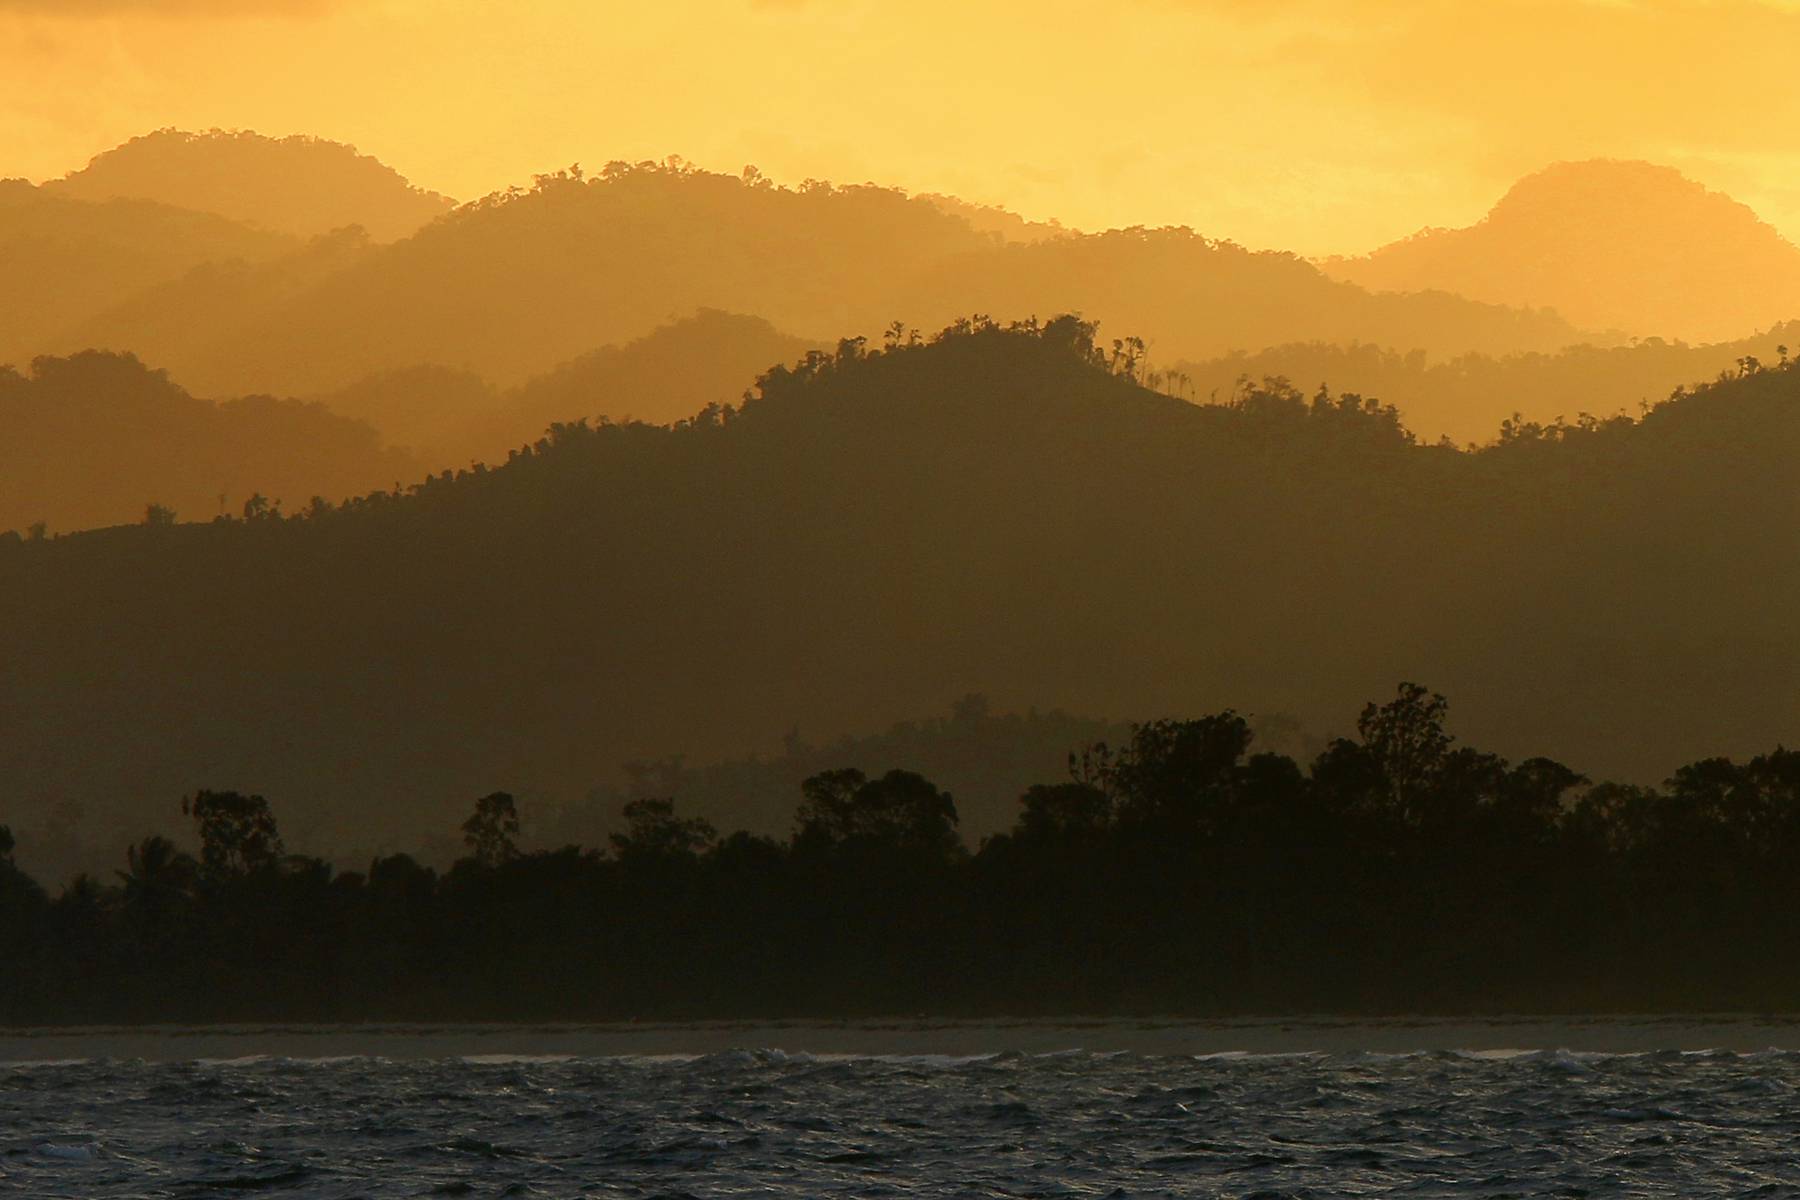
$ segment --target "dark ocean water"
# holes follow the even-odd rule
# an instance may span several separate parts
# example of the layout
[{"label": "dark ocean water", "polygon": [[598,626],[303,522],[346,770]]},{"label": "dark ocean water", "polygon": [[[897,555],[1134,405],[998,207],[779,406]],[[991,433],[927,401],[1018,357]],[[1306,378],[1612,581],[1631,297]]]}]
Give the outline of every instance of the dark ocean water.
[{"label": "dark ocean water", "polygon": [[120,1058],[0,1063],[0,1192],[37,1197],[354,1196],[1358,1196],[1800,1196],[1800,1053],[1654,1049],[1633,1053],[1433,1050],[1399,1054],[1342,1049],[1277,1053],[1001,1052],[975,1055],[786,1053],[769,1049],[619,1056],[279,1057],[160,1061]]}]

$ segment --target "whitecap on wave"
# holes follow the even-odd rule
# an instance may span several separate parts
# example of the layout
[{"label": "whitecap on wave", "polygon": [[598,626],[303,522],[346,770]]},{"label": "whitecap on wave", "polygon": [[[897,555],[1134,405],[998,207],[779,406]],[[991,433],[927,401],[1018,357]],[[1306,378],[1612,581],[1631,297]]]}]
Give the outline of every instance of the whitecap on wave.
[{"label": "whitecap on wave", "polygon": [[44,1059],[34,1060],[0,1060],[0,1070],[21,1070],[76,1067],[88,1065],[97,1060],[82,1057],[78,1058]]}]

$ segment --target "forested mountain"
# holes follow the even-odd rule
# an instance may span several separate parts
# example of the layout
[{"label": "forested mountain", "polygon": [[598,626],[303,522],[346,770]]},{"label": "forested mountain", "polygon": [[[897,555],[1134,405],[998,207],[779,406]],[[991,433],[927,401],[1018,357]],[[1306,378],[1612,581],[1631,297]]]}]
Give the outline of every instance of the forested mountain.
[{"label": "forested mountain", "polygon": [[1168,368],[1162,385],[1174,393],[1199,399],[1226,398],[1243,382],[1281,376],[1306,389],[1328,384],[1334,389],[1376,397],[1399,410],[1408,428],[1427,442],[1446,437],[1459,444],[1489,442],[1499,435],[1502,424],[1517,417],[1542,423],[1624,413],[1632,414],[1667,397],[1674,389],[1760,364],[1777,365],[1800,346],[1800,322],[1787,322],[1761,334],[1731,342],[1692,345],[1652,338],[1621,346],[1575,345],[1556,352],[1502,355],[1467,354],[1436,359],[1422,351],[1403,353],[1373,345],[1289,344],[1254,353],[1240,352],[1201,362],[1177,362]]},{"label": "forested mountain", "polygon": [[190,132],[165,128],[136,138],[95,157],[84,167],[44,186],[45,191],[84,200],[138,199],[217,215],[260,228],[308,238],[357,224],[378,242],[404,237],[454,207],[450,198],[415,187],[391,168],[345,144],[307,136],[273,138],[246,131]]},{"label": "forested mountain", "polygon": [[[0,530],[24,530],[40,520],[57,532],[140,521],[151,503],[173,509],[184,521],[237,512],[252,495],[304,505],[316,495],[334,501],[473,462],[499,463],[561,422],[611,420],[678,421],[714,404],[735,403],[770,363],[793,360],[818,346],[781,333],[760,319],[708,310],[669,324],[627,345],[601,347],[504,393],[471,373],[437,366],[384,372],[323,396],[301,400],[256,396],[213,401],[194,397],[168,376],[131,356],[87,350],[65,357],[41,356],[24,371],[0,365]],[[252,292],[292,264],[281,267],[200,268],[196,273]],[[362,240],[318,239],[303,253],[321,259],[357,252]],[[141,307],[145,317],[166,316],[171,334],[183,324],[151,296]]]},{"label": "forested mountain", "polygon": [[1446,295],[1376,296],[1330,279],[1294,255],[1254,253],[1183,230],[1135,230],[1008,243],[928,199],[870,185],[778,187],[757,175],[725,176],[674,164],[613,164],[593,179],[572,171],[539,178],[535,186],[466,205],[398,243],[376,248],[323,279],[257,297],[236,291],[228,314],[198,286],[187,301],[166,291],[143,322],[109,321],[103,346],[135,352],[204,394],[319,394],[379,373],[426,365],[470,371],[504,389],[601,345],[628,342],[698,307],[745,313],[801,335],[853,331],[875,336],[896,319],[928,330],[973,309],[1004,313],[1077,311],[1144,335],[1161,359],[1208,356],[1299,340],[1357,340],[1444,353],[1550,350],[1582,339],[1555,314],[1504,309]]},{"label": "forested mountain", "polygon": [[1800,441],[1800,370],[1755,370],[1629,418],[1544,428],[1525,422],[1479,453],[1415,444],[1391,408],[1264,388],[1201,407],[1143,389],[1136,343],[1095,349],[1089,326],[1063,319],[1013,330],[968,321],[920,345],[901,335],[879,353],[854,342],[765,376],[754,398],[676,426],[567,426],[511,461],[307,515],[98,532],[0,547],[0,655],[9,671],[0,720],[0,801],[18,824],[68,802],[130,838],[195,786],[239,787],[274,798],[311,847],[412,838],[500,786],[543,804],[574,802],[624,761],[684,753],[698,763],[777,745],[785,732],[872,729],[982,690],[1003,710],[1035,705],[1120,718],[1160,712],[1287,712],[1317,731],[1396,678],[1423,678],[1471,699],[1461,729],[1501,753],[1547,753],[1592,776],[1655,779],[1699,755],[1756,753],[1795,735],[1800,673],[1791,615],[1800,608],[1799,506],[1790,472]]},{"label": "forested mountain", "polygon": [[283,235],[259,231],[226,219],[142,200],[118,200],[98,203],[59,197],[21,180],[0,180],[0,337],[0,362],[24,363],[38,353],[87,347],[61,345],[60,332],[157,285],[167,283],[207,263],[261,263],[292,251],[299,243]]},{"label": "forested mountain", "polygon": [[[138,194],[216,209],[273,227],[312,232],[359,213],[389,212],[358,222],[394,238],[447,206],[347,147],[314,139],[165,131],[132,141],[59,182],[0,185],[0,246],[19,267],[0,288],[0,362],[100,348],[136,353],[200,395],[334,395],[363,414],[391,413],[387,436],[451,464],[492,453],[557,421],[608,411],[563,364],[644,338],[683,314],[710,308],[759,318],[785,334],[878,333],[896,321],[930,330],[966,312],[1076,312],[1143,335],[1152,367],[1185,372],[1199,396],[1264,373],[1381,396],[1426,438],[1485,439],[1515,410],[1534,421],[1628,408],[1752,356],[1770,360],[1784,332],[1742,336],[1800,313],[1800,254],[1740,204],[1642,162],[1563,164],[1521,181],[1481,224],[1464,231],[1429,231],[1363,259],[1326,263],[1338,283],[1296,256],[1252,251],[1177,228],[1083,233],[943,196],[914,196],[870,185],[778,187],[751,170],[729,177],[680,164],[614,164],[592,179],[572,169],[465,207],[388,246],[351,227],[303,241],[148,200],[79,202],[70,198]],[[537,385],[530,418],[459,429],[405,417],[469,406],[473,416],[547,372],[566,385],[569,407]],[[594,385],[632,388],[634,412],[658,420],[678,418],[697,389],[619,364]],[[1694,333],[1737,340],[1685,347],[1666,337]],[[798,352],[793,338],[771,341],[764,362]],[[1605,328],[1648,335],[1629,350]]]},{"label": "forested mountain", "polygon": [[[233,513],[256,490],[302,503],[317,494],[332,500],[446,468],[500,462],[556,425],[581,420],[678,422],[713,404],[735,402],[768,364],[795,360],[819,345],[783,333],[761,319],[706,309],[629,343],[593,350],[519,386],[501,390],[471,372],[437,366],[385,371],[311,400],[361,425],[296,419],[300,406],[266,399],[229,401],[216,408],[190,398],[160,410],[168,423],[152,429],[149,409],[108,418],[108,394],[128,408],[143,394],[142,369],[90,373],[79,425],[71,419],[51,438],[40,420],[13,419],[9,457],[35,464],[1,485],[0,530],[42,519],[58,531],[136,520],[149,500],[170,501],[185,518],[210,515],[220,492]],[[1652,339],[1624,347],[1574,346],[1554,354],[1464,355],[1441,361],[1366,345],[1300,344],[1139,371],[1148,384],[1201,403],[1229,400],[1237,390],[1280,377],[1309,392],[1323,386],[1375,398],[1398,409],[1404,424],[1426,442],[1447,436],[1460,445],[1491,442],[1510,423],[1568,421],[1640,411],[1680,386],[1761,363],[1777,366],[1789,341],[1800,347],[1800,327],[1784,326],[1741,342],[1695,346]],[[258,433],[243,425],[241,466],[224,462],[215,424],[191,420],[193,413],[243,414],[288,414],[286,425],[264,418]],[[333,248],[321,239],[306,252],[322,259],[360,253],[360,241]],[[99,444],[107,443],[105,480],[96,488],[86,482]],[[251,290],[279,271],[238,268],[238,283]],[[293,434],[292,454],[282,455],[277,427]],[[378,453],[366,425],[397,453]],[[164,379],[152,389],[158,395],[180,391]],[[121,427],[138,431],[130,440],[112,436]]]},{"label": "forested mountain", "polygon": [[1324,267],[1336,277],[1378,290],[1440,289],[1500,305],[1549,306],[1582,328],[1622,330],[1637,335],[1723,341],[1800,316],[1800,251],[1746,206],[1686,178],[1671,168],[1640,162],[1599,160],[1554,165],[1520,180],[1479,223],[1464,229],[1429,229],[1360,258],[1328,261]]},{"label": "forested mountain", "polygon": [[67,358],[40,357],[25,374],[0,366],[0,530],[26,531],[41,521],[53,532],[152,520],[204,521],[224,512],[238,513],[257,496],[267,505],[305,506],[314,495],[341,498],[416,477],[425,469],[418,460],[384,448],[376,429],[332,413],[321,405],[259,396],[216,403],[195,397],[133,357],[90,351]]},{"label": "forested mountain", "polygon": [[593,179],[569,172],[541,178],[533,188],[479,200],[270,309],[247,311],[208,346],[176,357],[149,345],[140,352],[192,386],[209,391],[267,390],[300,395],[331,391],[372,373],[420,365],[455,366],[507,388],[602,345],[632,340],[699,306],[755,314],[787,330],[880,328],[894,315],[884,302],[878,322],[852,315],[925,261],[989,241],[924,200],[876,187],[781,189],[759,179],[709,174],[685,167],[621,166]]}]

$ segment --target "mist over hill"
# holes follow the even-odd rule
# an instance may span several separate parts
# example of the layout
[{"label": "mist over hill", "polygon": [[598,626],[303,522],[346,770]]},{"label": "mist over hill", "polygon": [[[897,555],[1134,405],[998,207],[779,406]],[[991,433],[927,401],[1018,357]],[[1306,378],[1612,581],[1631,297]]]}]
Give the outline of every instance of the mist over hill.
[{"label": "mist over hill", "polygon": [[[785,334],[763,318],[708,309],[661,327],[624,345],[603,347],[580,356],[526,382],[512,394],[516,400],[508,420],[535,437],[555,421],[603,415],[613,419],[665,424],[686,420],[711,403],[736,403],[766,369],[799,359],[811,351],[829,349],[825,343]],[[596,400],[603,400],[608,408],[589,412]]]},{"label": "mist over hill", "polygon": [[928,265],[902,287],[900,310],[930,327],[954,319],[958,312],[1077,312],[1144,337],[1159,364],[1303,340],[1370,343],[1445,352],[1550,351],[1583,339],[1577,330],[1554,313],[1474,302],[1445,293],[1375,294],[1330,279],[1298,255],[1248,249],[1179,228],[1133,228],[988,248]]},{"label": "mist over hill", "polygon": [[1241,385],[1279,376],[1307,389],[1323,386],[1376,398],[1399,409],[1409,430],[1428,442],[1445,436],[1457,444],[1486,443],[1500,435],[1503,424],[1518,419],[1543,423],[1622,413],[1633,414],[1666,398],[1673,390],[1756,364],[1778,365],[1800,347],[1800,322],[1788,322],[1755,336],[1730,342],[1692,345],[1652,337],[1623,346],[1572,346],[1556,352],[1501,355],[1468,354],[1436,359],[1422,351],[1403,353],[1375,345],[1291,344],[1253,353],[1240,352],[1201,362],[1178,362],[1169,366],[1164,383],[1169,390],[1202,400],[1228,397]]},{"label": "mist over hill", "polygon": [[[43,340],[48,354],[67,355],[94,347],[135,354],[133,347],[155,347],[155,355],[144,359],[161,367],[192,365],[213,351],[224,331],[238,326],[245,314],[273,309],[348,268],[374,249],[360,228],[351,227],[287,246],[277,255],[251,261],[240,258],[208,257],[176,275],[121,296],[114,295]],[[209,395],[231,395],[255,389],[231,387],[228,381],[210,380],[202,370],[197,380],[177,371],[179,381]],[[333,349],[321,345],[316,352],[329,359]]]},{"label": "mist over hill", "polygon": [[634,420],[664,425],[687,419],[711,404],[735,403],[766,367],[795,359],[824,345],[784,334],[764,319],[705,309],[627,343],[592,350],[504,392],[471,372],[439,367],[422,367],[379,373],[317,398],[329,408],[375,425],[390,443],[408,448],[428,463],[443,467],[504,461],[509,452],[540,438],[554,424],[584,419]]},{"label": "mist over hill", "polygon": [[23,363],[41,352],[87,348],[61,344],[61,330],[206,264],[258,264],[292,252],[298,243],[289,237],[253,229],[227,219],[143,200],[117,200],[100,203],[63,198],[20,180],[0,180],[0,327],[0,362]]},{"label": "mist over hill", "polygon": [[1335,277],[1385,292],[1439,289],[1498,304],[1551,307],[1580,327],[1652,336],[1721,341],[1800,316],[1800,251],[1743,204],[1690,180],[1671,168],[1644,162],[1600,160],[1556,164],[1520,180],[1479,223],[1464,229],[1428,229],[1360,258],[1330,260],[1323,265]]},{"label": "mist over hill", "polygon": [[1296,256],[1250,252],[1182,229],[1036,237],[967,207],[984,229],[935,200],[872,185],[777,187],[752,171],[732,177],[670,164],[614,164],[592,179],[572,170],[465,206],[393,245],[373,247],[324,277],[303,278],[284,261],[253,289],[229,279],[221,302],[204,276],[161,291],[133,315],[115,308],[99,325],[72,322],[52,348],[66,353],[84,335],[167,368],[186,385],[204,393],[319,394],[372,375],[426,365],[469,371],[504,389],[601,345],[628,342],[701,307],[754,315],[790,332],[854,331],[873,336],[897,319],[931,329],[967,312],[1079,311],[1145,337],[1160,358],[1203,357],[1304,339],[1365,341],[1445,353],[1550,350],[1582,338],[1555,314],[1513,310],[1445,295],[1377,296],[1335,281]]},{"label": "mist over hill", "polygon": [[943,210],[961,218],[977,231],[997,235],[1006,243],[1022,242],[1028,243],[1080,233],[1056,220],[1044,221],[1031,220],[1002,207],[971,202],[955,196],[936,193],[922,193],[921,197]]},{"label": "mist over hill", "polygon": [[87,200],[139,199],[221,216],[256,227],[308,238],[351,225],[361,226],[374,240],[388,242],[408,235],[455,206],[450,198],[415,187],[391,168],[345,144],[307,136],[274,138],[247,131],[190,132],[167,128],[137,137],[94,158],[83,168],[42,186],[47,192]]},{"label": "mist over hill", "polygon": [[[323,405],[256,395],[217,403],[195,397],[132,357],[89,351],[67,358],[39,357],[25,374],[0,365],[0,530],[26,531],[40,521],[52,532],[153,520],[203,521],[253,502],[301,508],[316,494],[338,499],[416,477],[425,469],[418,460],[385,447],[371,426],[331,413]],[[147,519],[151,504],[162,511]]]},{"label": "mist over hill", "polygon": [[767,375],[750,401],[675,425],[566,426],[512,460],[305,516],[111,530],[0,547],[0,655],[10,666],[0,730],[0,800],[22,825],[62,803],[79,804],[96,827],[137,835],[198,785],[267,794],[319,847],[414,842],[496,787],[548,804],[572,804],[626,760],[685,754],[700,763],[774,746],[796,725],[817,735],[881,727],[979,690],[1004,711],[1035,705],[1120,719],[1153,712],[1286,712],[1317,731],[1402,676],[1468,696],[1463,733],[1504,753],[1528,746],[1596,776],[1654,779],[1700,754],[1749,753],[1793,736],[1800,675],[1791,625],[1800,600],[1791,464],[1800,445],[1800,370],[1755,370],[1626,419],[1516,428],[1478,453],[1416,444],[1391,408],[1267,387],[1202,407],[1143,389],[1132,344],[1095,348],[1090,328],[1070,319],[1012,330],[966,321],[926,345],[899,338],[878,353],[856,342]]},{"label": "mist over hill", "polygon": [[[192,521],[238,510],[253,495],[304,506],[316,495],[334,502],[450,467],[502,462],[561,422],[636,419],[667,425],[712,405],[735,403],[769,364],[796,359],[819,345],[781,333],[761,319],[708,310],[672,323],[624,346],[601,347],[505,392],[470,373],[442,367],[417,367],[372,375],[347,388],[305,401],[256,396],[211,400],[194,397],[163,371],[111,352],[81,351],[66,357],[40,356],[22,372],[0,365],[0,530],[24,530],[38,521],[59,532],[138,521],[153,503]],[[267,277],[248,266],[230,272],[237,286],[252,291]],[[321,238],[307,252],[328,259],[334,250]],[[218,278],[228,272],[203,267],[197,272]],[[355,254],[360,238],[339,250]]]}]

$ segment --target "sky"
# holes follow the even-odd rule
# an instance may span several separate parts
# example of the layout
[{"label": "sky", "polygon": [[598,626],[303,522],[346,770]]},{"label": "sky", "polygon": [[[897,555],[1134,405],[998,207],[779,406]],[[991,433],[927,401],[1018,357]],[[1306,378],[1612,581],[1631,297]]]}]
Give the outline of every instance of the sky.
[{"label": "sky", "polygon": [[56,177],[134,135],[163,127],[311,134],[352,143],[423,185],[466,200],[566,165],[675,156],[732,173],[751,163],[776,180],[871,181],[960,196],[1085,228],[1178,224],[1249,245],[1318,254],[1361,252],[1421,228],[1473,222],[1520,176],[1557,160],[1606,157],[1661,161],[1743,201],[1791,236],[1800,233],[1800,90],[1790,85],[1800,36],[1800,0],[1118,0],[1114,3],[830,0],[660,0],[646,5],[585,0],[0,0],[0,176]]}]

